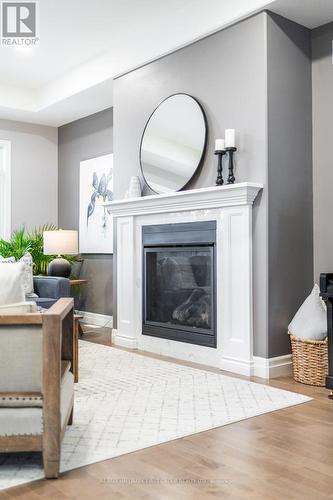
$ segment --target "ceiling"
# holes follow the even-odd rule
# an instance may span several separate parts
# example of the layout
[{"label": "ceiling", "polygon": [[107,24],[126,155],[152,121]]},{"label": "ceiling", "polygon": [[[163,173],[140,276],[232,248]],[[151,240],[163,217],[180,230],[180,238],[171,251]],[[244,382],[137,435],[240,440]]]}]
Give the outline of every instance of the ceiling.
[{"label": "ceiling", "polygon": [[312,28],[333,20],[333,0],[167,0],[93,0],[39,0],[40,45],[28,51],[20,51],[12,47],[0,47],[0,118],[58,126],[106,108],[112,106],[113,80],[116,76],[142,64],[168,53],[264,8],[268,8],[308,27]]}]

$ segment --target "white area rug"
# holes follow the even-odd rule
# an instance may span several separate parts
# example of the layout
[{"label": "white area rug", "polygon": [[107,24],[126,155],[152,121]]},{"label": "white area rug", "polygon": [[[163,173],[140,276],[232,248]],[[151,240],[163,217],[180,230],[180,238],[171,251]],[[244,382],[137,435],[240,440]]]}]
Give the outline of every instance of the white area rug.
[{"label": "white area rug", "polygon": [[[64,439],[62,449],[61,470],[65,471],[185,436],[217,427],[258,415],[309,401],[308,397],[298,394],[226,376],[158,360],[144,356],[82,341],[80,341],[80,382],[76,386],[74,418],[74,425],[69,427]],[[43,477],[41,454],[0,454],[0,489],[20,484]]]}]

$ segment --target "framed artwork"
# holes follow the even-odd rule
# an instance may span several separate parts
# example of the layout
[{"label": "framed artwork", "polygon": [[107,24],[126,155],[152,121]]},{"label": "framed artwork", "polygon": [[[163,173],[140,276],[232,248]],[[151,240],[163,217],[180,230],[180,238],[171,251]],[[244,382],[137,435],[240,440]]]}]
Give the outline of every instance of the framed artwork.
[{"label": "framed artwork", "polygon": [[113,253],[113,220],[107,209],[103,205],[104,202],[113,201],[113,153],[86,160],[80,162],[80,182],[79,227],[79,249],[80,253]]}]

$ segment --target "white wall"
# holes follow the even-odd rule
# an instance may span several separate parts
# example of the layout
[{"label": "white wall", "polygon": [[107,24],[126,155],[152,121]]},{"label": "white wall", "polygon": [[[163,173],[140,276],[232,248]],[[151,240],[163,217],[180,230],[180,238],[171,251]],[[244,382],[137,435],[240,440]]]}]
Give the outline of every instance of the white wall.
[{"label": "white wall", "polygon": [[11,228],[11,145],[10,141],[0,140],[0,238],[8,238],[10,234]]},{"label": "white wall", "polygon": [[6,120],[0,120],[0,140],[11,140],[11,178],[12,182],[11,205],[11,230],[17,229],[24,224],[30,228],[47,223],[57,223],[58,201],[58,180],[57,167],[58,133],[57,128],[30,124]]}]

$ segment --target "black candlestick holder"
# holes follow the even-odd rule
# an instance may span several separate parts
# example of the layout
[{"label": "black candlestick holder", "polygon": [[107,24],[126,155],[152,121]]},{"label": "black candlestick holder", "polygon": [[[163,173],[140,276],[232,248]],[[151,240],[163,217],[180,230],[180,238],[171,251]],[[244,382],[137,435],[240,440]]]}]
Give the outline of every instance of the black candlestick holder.
[{"label": "black candlestick holder", "polygon": [[217,173],[216,186],[220,186],[224,184],[223,177],[223,157],[226,153],[226,151],[224,150],[217,150],[213,153],[218,156],[218,162]]},{"label": "black candlestick holder", "polygon": [[234,171],[234,161],[233,157],[234,153],[237,149],[236,147],[229,147],[225,149],[228,154],[228,165],[229,173],[227,181],[227,184],[232,184],[235,182]]}]

